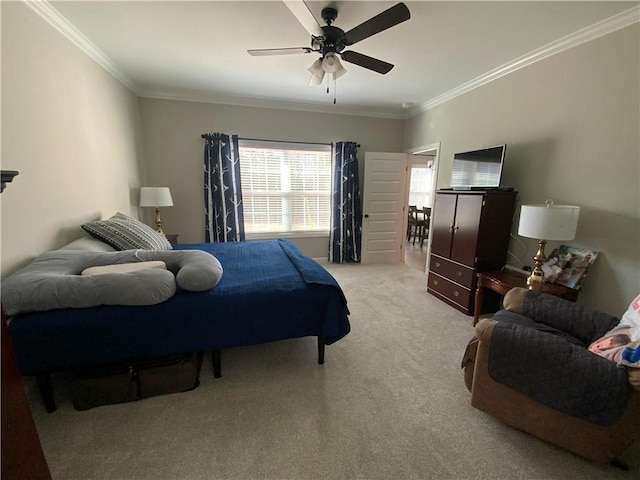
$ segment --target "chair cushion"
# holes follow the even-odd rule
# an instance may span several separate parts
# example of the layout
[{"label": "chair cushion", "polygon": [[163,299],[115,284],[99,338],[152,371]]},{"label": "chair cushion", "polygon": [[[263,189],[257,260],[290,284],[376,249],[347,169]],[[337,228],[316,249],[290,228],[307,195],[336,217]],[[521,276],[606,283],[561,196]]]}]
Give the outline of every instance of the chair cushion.
[{"label": "chair cushion", "polygon": [[578,338],[572,341],[567,334],[559,334],[545,324],[543,330],[538,330],[535,322],[510,312],[510,321],[506,321],[503,315],[493,318],[499,320],[493,329],[488,365],[489,375],[496,381],[556,410],[596,424],[608,426],[614,424],[624,412],[632,392],[626,370],[588,351]]},{"label": "chair cushion", "polygon": [[594,341],[618,323],[619,319],[609,314],[592,309],[584,305],[574,303],[552,295],[530,290],[525,296],[522,313],[526,317],[532,318],[539,322],[569,333],[587,345]]}]

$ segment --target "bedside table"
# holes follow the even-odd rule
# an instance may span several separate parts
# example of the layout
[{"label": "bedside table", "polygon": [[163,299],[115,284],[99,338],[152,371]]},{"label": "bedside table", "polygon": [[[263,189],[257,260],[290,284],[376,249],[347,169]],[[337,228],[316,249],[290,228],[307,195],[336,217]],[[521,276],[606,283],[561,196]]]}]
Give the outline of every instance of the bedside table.
[{"label": "bedside table", "polygon": [[177,244],[178,242],[178,240],[179,234],[165,234],[166,239],[173,245]]},{"label": "bedside table", "polygon": [[[478,280],[475,295],[474,316],[473,325],[477,324],[482,307],[484,296],[484,289],[488,288],[504,296],[512,288],[518,287],[527,288],[527,276],[516,272],[502,271],[493,271],[477,273]],[[559,284],[546,283],[535,289],[541,292],[560,297],[575,302],[577,299],[579,291]]]}]

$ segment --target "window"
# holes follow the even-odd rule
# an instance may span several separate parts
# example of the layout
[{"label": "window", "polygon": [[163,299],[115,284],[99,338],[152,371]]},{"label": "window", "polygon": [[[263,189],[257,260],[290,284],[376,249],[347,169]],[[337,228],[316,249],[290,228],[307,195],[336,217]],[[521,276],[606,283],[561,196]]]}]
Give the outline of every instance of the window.
[{"label": "window", "polygon": [[286,143],[282,142],[239,139],[240,170],[244,210],[245,233],[249,234],[272,233],[328,233],[330,225],[331,207],[331,145],[325,144]]},{"label": "window", "polygon": [[413,164],[411,168],[409,199],[408,204],[411,205],[415,205],[419,208],[432,205],[431,199],[433,180],[433,168],[431,168],[426,164]]}]

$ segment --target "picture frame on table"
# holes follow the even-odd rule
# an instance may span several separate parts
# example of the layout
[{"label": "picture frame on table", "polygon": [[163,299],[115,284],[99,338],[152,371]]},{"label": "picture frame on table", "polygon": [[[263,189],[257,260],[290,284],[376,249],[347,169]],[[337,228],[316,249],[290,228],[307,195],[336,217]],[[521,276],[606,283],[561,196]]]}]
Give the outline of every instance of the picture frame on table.
[{"label": "picture frame on table", "polygon": [[579,289],[593,264],[599,252],[590,249],[565,245],[559,245],[548,257],[546,262],[542,265],[542,269],[545,275],[545,279],[551,283],[557,283],[573,289]]}]

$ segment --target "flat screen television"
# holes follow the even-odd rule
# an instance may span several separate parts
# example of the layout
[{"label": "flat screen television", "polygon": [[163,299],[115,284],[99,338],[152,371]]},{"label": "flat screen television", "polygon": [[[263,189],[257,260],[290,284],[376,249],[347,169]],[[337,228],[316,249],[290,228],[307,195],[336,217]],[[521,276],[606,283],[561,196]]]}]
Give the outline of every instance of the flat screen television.
[{"label": "flat screen television", "polygon": [[460,153],[456,153],[454,156],[451,180],[451,187],[455,189],[488,188],[498,188],[500,184],[506,149],[506,144]]}]

